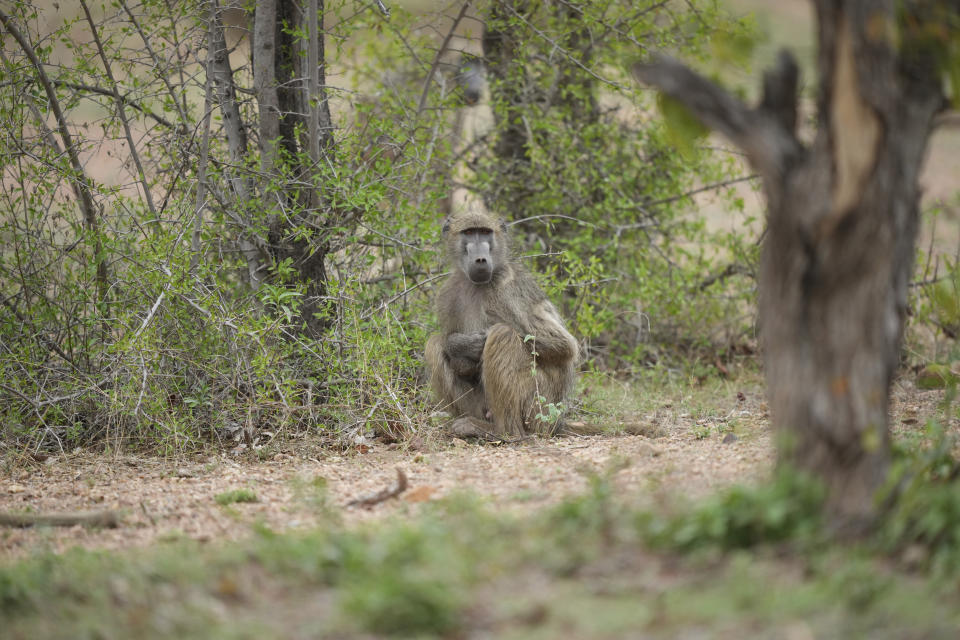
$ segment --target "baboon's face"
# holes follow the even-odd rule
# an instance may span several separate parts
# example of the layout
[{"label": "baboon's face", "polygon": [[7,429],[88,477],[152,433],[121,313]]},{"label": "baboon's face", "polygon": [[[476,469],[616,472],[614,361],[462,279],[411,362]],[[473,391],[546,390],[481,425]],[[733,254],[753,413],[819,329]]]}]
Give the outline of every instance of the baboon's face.
[{"label": "baboon's face", "polygon": [[490,283],[493,278],[494,271],[499,265],[495,263],[495,258],[498,254],[495,234],[491,229],[481,228],[470,228],[460,232],[459,243],[459,253],[461,257],[461,267],[472,283],[481,285]]},{"label": "baboon's face", "polygon": [[471,59],[465,59],[461,65],[457,79],[459,85],[462,89],[465,103],[469,106],[475,105],[479,102],[483,95],[483,91],[486,83],[486,73],[483,64],[479,61]]}]

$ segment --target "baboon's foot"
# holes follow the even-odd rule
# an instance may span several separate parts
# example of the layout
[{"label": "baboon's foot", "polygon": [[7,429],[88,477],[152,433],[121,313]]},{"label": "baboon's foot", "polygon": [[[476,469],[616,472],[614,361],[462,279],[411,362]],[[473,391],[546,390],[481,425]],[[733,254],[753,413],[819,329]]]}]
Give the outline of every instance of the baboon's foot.
[{"label": "baboon's foot", "polygon": [[454,420],[450,427],[450,433],[456,437],[463,438],[476,438],[486,440],[500,440],[496,434],[496,428],[494,424],[482,421],[472,417],[461,417]]}]

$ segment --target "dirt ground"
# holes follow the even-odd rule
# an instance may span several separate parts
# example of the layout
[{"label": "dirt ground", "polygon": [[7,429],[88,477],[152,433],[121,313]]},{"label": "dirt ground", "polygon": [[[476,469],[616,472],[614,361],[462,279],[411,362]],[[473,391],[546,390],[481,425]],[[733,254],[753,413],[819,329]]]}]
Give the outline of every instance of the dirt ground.
[{"label": "dirt ground", "polygon": [[[737,391],[734,398],[716,398],[719,411],[693,413],[683,404],[664,404],[650,414],[636,418],[653,437],[638,435],[571,436],[502,445],[468,443],[433,433],[431,437],[415,436],[403,444],[363,443],[344,453],[334,453],[307,439],[286,442],[268,454],[218,452],[202,458],[180,461],[125,455],[66,454],[43,461],[17,464],[0,479],[0,512],[47,512],[119,510],[124,518],[116,529],[86,529],[82,527],[0,528],[0,562],[45,550],[61,552],[74,546],[113,549],[139,547],[186,537],[201,541],[233,540],[246,536],[257,523],[277,531],[316,526],[335,518],[349,526],[367,520],[416,513],[423,503],[460,491],[473,492],[500,510],[533,510],[586,490],[591,475],[609,473],[620,494],[653,504],[698,498],[734,483],[753,483],[767,476],[774,458],[773,439],[762,390]],[[942,391],[918,391],[910,380],[902,380],[895,386],[892,412],[895,435],[921,430],[927,418],[936,415]],[[367,508],[349,504],[397,485],[397,468],[408,478],[408,488],[399,496]],[[236,489],[251,489],[258,501],[220,506],[214,497]]]}]

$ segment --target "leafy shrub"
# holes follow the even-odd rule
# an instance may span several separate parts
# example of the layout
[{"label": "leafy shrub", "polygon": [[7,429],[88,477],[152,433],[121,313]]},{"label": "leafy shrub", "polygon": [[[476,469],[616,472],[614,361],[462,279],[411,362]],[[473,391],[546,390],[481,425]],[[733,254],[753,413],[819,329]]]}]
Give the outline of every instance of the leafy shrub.
[{"label": "leafy shrub", "polygon": [[770,482],[754,487],[734,487],[684,513],[664,518],[645,513],[640,514],[637,523],[643,537],[655,546],[685,551],[706,547],[729,549],[745,548],[768,543],[809,541],[819,533],[821,524],[820,513],[825,494],[819,482],[795,471],[780,468]]},{"label": "leafy shrub", "polygon": [[894,461],[888,483],[889,489],[880,499],[891,505],[878,536],[880,545],[887,550],[904,552],[912,548],[915,560],[933,566],[942,572],[956,572],[960,567],[960,464],[955,455],[955,440],[937,422],[930,422],[924,441],[908,446],[895,446]]},{"label": "leafy shrub", "polygon": [[[337,131],[322,163],[308,158],[299,124],[291,121],[272,170],[266,172],[253,135],[242,158],[233,157],[219,102],[205,103],[210,4],[148,0],[127,11],[110,12],[92,26],[30,3],[16,3],[11,14],[53,82],[82,157],[103,149],[111,175],[77,175],[43,116],[48,99],[31,56],[14,45],[1,63],[0,119],[9,135],[0,138],[0,166],[5,176],[0,195],[0,342],[1,438],[14,445],[62,451],[81,445],[145,447],[166,455],[214,444],[256,447],[277,434],[303,431],[354,434],[365,429],[397,438],[421,425],[429,401],[423,385],[422,348],[432,328],[431,295],[442,274],[436,249],[441,211],[454,183],[450,168],[465,162],[475,171],[468,186],[511,219],[523,253],[563,252],[563,256],[529,256],[599,368],[633,369],[658,361],[723,349],[750,330],[755,246],[745,234],[713,234],[685,213],[693,192],[723,176],[730,166],[706,149],[676,151],[646,96],[634,87],[627,68],[644,47],[671,47],[704,59],[712,35],[750,33],[750,25],[726,19],[711,2],[695,3],[699,12],[657,7],[642,13],[623,0],[588,3],[569,15],[558,5],[539,5],[513,18],[494,12],[484,18],[517,41],[509,65],[492,67],[491,93],[496,129],[462,155],[451,134],[461,104],[433,28],[420,28],[437,16],[417,16],[395,7],[390,19],[347,3],[332,3],[328,57],[345,75],[327,87]],[[94,44],[77,29],[98,31],[115,76],[123,78],[122,103],[136,142],[131,150],[113,91],[90,91],[110,84]],[[257,118],[248,69],[234,69],[240,118],[251,132]],[[522,159],[502,155],[501,143],[519,121],[529,133]],[[82,211],[75,193],[86,183],[94,210]],[[296,26],[286,25],[283,37],[302,37]]]}]

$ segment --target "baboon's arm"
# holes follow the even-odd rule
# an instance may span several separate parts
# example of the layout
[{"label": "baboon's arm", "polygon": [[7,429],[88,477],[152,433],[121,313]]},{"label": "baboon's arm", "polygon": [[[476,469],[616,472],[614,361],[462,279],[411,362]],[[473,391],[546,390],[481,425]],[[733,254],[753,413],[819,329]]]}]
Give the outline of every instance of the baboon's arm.
[{"label": "baboon's arm", "polygon": [[444,353],[451,369],[458,376],[464,378],[470,378],[479,374],[481,357],[486,339],[486,333],[452,333],[447,338],[444,347]]},{"label": "baboon's arm", "polygon": [[480,360],[486,339],[486,334],[482,332],[474,333],[452,333],[447,336],[445,347],[445,352],[449,358],[459,357]]},{"label": "baboon's arm", "polygon": [[557,312],[553,305],[548,302],[543,302],[536,306],[531,314],[531,335],[535,336],[531,343],[536,352],[538,361],[542,364],[552,364],[566,362],[576,359],[578,352],[578,345],[575,339],[563,325]]}]

